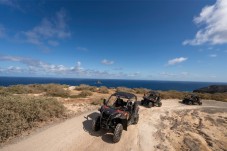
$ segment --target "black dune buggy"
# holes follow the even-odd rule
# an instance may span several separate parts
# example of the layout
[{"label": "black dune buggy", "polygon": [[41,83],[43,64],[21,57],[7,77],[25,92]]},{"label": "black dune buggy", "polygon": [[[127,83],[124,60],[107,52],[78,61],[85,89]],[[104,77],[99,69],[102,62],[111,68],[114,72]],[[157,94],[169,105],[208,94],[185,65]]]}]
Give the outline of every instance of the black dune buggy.
[{"label": "black dune buggy", "polygon": [[197,104],[202,105],[202,102],[198,95],[194,94],[189,95],[185,96],[185,97],[182,101],[182,103],[190,105],[194,104],[192,105]]},{"label": "black dune buggy", "polygon": [[150,108],[154,106],[162,107],[160,106],[162,106],[161,97],[160,99],[160,94],[157,92],[153,91],[149,91],[149,92],[144,94],[143,99],[142,101],[141,99],[141,105],[146,106]]},{"label": "black dune buggy", "polygon": [[127,127],[132,124],[137,124],[139,119],[139,112],[138,114],[139,108],[137,98],[134,94],[123,92],[116,92],[110,96],[108,100],[104,99],[103,104],[99,110],[100,112],[100,116],[96,117],[96,118],[92,123],[92,129],[95,131],[102,129],[100,128],[109,130],[114,133],[113,134],[113,141],[114,143],[119,142],[120,139],[122,134],[122,131],[125,130],[127,131]]}]

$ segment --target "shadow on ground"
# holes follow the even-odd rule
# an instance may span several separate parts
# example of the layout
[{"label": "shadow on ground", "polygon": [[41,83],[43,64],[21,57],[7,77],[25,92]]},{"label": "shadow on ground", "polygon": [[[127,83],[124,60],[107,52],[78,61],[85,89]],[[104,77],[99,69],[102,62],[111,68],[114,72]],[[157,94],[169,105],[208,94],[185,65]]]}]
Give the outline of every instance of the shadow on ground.
[{"label": "shadow on ground", "polygon": [[99,113],[95,112],[92,113],[84,117],[86,119],[83,122],[83,127],[84,131],[88,133],[92,136],[98,137],[102,137],[100,138],[105,142],[109,143],[113,143],[112,140],[112,134],[110,133],[106,130],[104,130],[102,129],[96,132],[92,130],[92,122],[96,117],[100,115]]}]

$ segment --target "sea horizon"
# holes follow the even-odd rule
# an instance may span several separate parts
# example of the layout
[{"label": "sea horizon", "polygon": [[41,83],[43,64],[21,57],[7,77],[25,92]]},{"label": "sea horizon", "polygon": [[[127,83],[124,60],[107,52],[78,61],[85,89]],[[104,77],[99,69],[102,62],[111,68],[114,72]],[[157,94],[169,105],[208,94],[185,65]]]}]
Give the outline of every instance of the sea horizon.
[{"label": "sea horizon", "polygon": [[125,79],[121,78],[123,79],[111,78],[87,78],[89,77],[84,78],[78,77],[79,78],[69,77],[56,77],[40,76],[0,76],[0,78],[39,78],[60,79],[74,79],[89,80],[122,80],[137,81],[157,81],[172,82],[199,82],[210,83],[214,83],[227,84],[227,82],[221,81],[200,81],[184,80],[158,80],[152,79],[154,80],[150,79]]},{"label": "sea horizon", "polygon": [[134,88],[145,88],[155,90],[161,90],[165,91],[168,90],[185,91],[192,92],[193,90],[212,85],[223,85],[227,84],[227,82],[219,82],[187,81],[179,81],[157,80],[146,80],[138,79],[140,80],[134,79],[109,79],[87,78],[73,78],[65,77],[67,78],[61,77],[28,77],[0,76],[0,86],[8,86],[22,84],[50,84],[48,83],[64,84],[72,86],[80,85],[81,84],[85,84],[93,86],[105,86],[109,88],[123,87]]}]

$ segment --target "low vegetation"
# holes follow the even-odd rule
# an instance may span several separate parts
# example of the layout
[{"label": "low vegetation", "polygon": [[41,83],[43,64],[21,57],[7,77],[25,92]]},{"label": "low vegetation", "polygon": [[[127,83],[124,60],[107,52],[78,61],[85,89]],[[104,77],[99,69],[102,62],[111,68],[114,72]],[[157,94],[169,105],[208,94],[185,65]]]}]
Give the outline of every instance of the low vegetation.
[{"label": "low vegetation", "polygon": [[4,87],[0,88],[0,94],[33,94],[43,93],[47,96],[64,97],[69,97],[70,95],[69,90],[66,90],[66,85],[54,84],[31,84],[27,85],[15,85],[7,87]]},{"label": "low vegetation", "polygon": [[109,92],[108,88],[105,86],[101,86],[98,91],[100,93],[104,94],[108,94]]},{"label": "low vegetation", "polygon": [[76,90],[80,91],[85,90],[93,92],[96,92],[97,91],[97,87],[93,86],[91,86],[84,84],[80,84],[80,85],[75,87],[75,91]]},{"label": "low vegetation", "polygon": [[189,93],[185,92],[181,92],[172,90],[170,91],[159,91],[160,95],[162,99],[183,99],[186,95],[187,94]]},{"label": "low vegetation", "polygon": [[[8,95],[4,95],[6,96],[1,95],[0,98],[0,143],[4,142],[10,138],[16,136],[20,134],[24,131],[31,129],[38,126],[40,122],[46,122],[56,118],[62,118],[66,116],[66,110],[63,104],[52,98],[46,97],[34,97],[28,96]],[[15,88],[14,91],[19,92]]]},{"label": "low vegetation", "polygon": [[133,89],[125,87],[117,87],[116,90],[116,92],[122,92],[135,93],[135,91]]}]

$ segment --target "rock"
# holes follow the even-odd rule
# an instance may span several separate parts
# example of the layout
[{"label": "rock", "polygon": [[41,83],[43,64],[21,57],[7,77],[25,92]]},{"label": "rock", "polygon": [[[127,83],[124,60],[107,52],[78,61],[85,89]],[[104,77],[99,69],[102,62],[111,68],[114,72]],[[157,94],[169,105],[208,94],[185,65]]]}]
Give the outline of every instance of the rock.
[{"label": "rock", "polygon": [[205,93],[223,93],[227,92],[227,85],[210,85],[212,86],[205,87],[198,89],[197,89],[192,92]]}]

